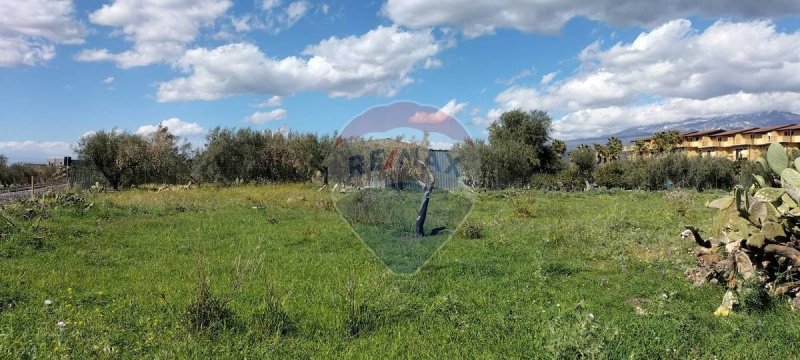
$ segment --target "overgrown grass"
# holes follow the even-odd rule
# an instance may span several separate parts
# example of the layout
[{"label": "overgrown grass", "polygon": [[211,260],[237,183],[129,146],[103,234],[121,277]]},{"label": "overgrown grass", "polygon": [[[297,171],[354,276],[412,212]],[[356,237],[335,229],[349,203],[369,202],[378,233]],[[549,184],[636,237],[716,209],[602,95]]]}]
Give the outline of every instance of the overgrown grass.
[{"label": "overgrown grass", "polygon": [[[24,211],[30,204],[20,205],[20,210],[3,210],[21,228],[0,230],[0,358],[392,358],[733,358],[797,358],[800,338],[800,316],[783,301],[774,301],[767,309],[718,318],[712,315],[722,296],[722,287],[692,288],[681,273],[694,262],[689,245],[677,236],[685,222],[709,229],[714,211],[702,208],[703,203],[719,194],[694,194],[677,202],[661,193],[627,192],[562,193],[518,191],[493,191],[480,194],[468,220],[481,226],[481,238],[469,239],[458,231],[415,276],[392,275],[331,208],[329,195],[309,185],[214,187],[172,192],[129,191],[88,196],[86,203],[42,206],[39,213],[27,219]],[[208,295],[226,300],[231,320],[212,331],[194,331],[186,322],[187,309],[198,301],[198,268],[208,280]],[[30,246],[28,240],[38,235],[46,247]]]}]

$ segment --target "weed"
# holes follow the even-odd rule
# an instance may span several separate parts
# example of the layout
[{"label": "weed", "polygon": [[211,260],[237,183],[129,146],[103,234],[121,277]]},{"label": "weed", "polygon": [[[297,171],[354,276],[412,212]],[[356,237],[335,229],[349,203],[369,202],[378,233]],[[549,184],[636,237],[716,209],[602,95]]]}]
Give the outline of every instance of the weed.
[{"label": "weed", "polygon": [[481,239],[483,236],[483,230],[482,225],[476,222],[472,221],[466,221],[462,226],[460,231],[461,235],[469,239]]},{"label": "weed", "polygon": [[515,212],[518,217],[525,218],[532,218],[536,217],[534,209],[535,204],[534,200],[530,198],[525,197],[523,198],[515,200]]},{"label": "weed", "polygon": [[213,294],[208,278],[203,271],[199,271],[197,277],[197,282],[194,301],[187,307],[184,313],[184,320],[192,330],[197,331],[212,330],[217,330],[225,328],[233,324],[235,316],[234,312],[230,309],[229,304],[232,298],[223,299],[218,297]]},{"label": "weed", "polygon": [[739,300],[742,310],[752,312],[763,311],[771,305],[771,298],[765,288],[763,283],[759,280],[759,276],[754,276],[749,279],[743,281],[739,293]]},{"label": "weed", "polygon": [[351,275],[346,284],[345,293],[346,307],[344,317],[344,326],[346,334],[351,339],[362,335],[374,327],[377,319],[377,313],[373,307],[374,296],[377,294],[377,288],[372,286],[372,291],[362,291],[355,276]]}]

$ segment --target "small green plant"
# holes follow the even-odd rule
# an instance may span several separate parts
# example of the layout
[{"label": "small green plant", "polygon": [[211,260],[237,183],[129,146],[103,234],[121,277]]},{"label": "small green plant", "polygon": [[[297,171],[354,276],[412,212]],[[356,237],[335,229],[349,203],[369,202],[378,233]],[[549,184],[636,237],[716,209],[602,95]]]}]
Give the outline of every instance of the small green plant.
[{"label": "small green plant", "polygon": [[483,236],[483,230],[481,225],[476,222],[468,221],[463,224],[460,231],[461,235],[469,239],[481,239]]},{"label": "small green plant", "polygon": [[357,278],[352,274],[348,279],[345,288],[345,292],[344,327],[346,335],[351,339],[360,336],[374,327],[377,321],[377,314],[373,304],[376,295],[378,294],[380,286],[375,286],[375,284],[370,284],[373,286],[366,287],[370,290],[364,290],[365,286],[359,284]]},{"label": "small green plant", "polygon": [[534,200],[529,198],[523,198],[515,200],[515,211],[517,215],[522,218],[535,218],[534,204]]},{"label": "small green plant", "polygon": [[764,286],[764,284],[756,277],[748,279],[740,279],[742,282],[739,291],[739,298],[741,309],[747,312],[762,311],[769,307],[771,303],[771,298]]},{"label": "small green plant", "polygon": [[229,304],[232,298],[223,299],[213,294],[209,281],[204,272],[199,272],[197,276],[197,283],[194,300],[186,309],[184,313],[184,321],[188,324],[189,328],[195,331],[218,330],[233,324],[235,313],[230,309]]}]

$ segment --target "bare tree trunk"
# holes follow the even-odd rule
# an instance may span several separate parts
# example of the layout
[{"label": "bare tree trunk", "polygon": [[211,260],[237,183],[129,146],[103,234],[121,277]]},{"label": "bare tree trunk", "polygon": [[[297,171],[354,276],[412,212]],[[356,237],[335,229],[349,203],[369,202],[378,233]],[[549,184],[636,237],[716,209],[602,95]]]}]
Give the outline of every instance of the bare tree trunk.
[{"label": "bare tree trunk", "polygon": [[425,237],[424,224],[427,217],[427,213],[428,207],[430,200],[431,194],[434,188],[435,178],[433,174],[426,168],[428,175],[429,179],[427,183],[419,182],[423,187],[423,196],[421,205],[416,219],[416,223],[415,228],[417,237]]},{"label": "bare tree trunk", "polygon": [[423,192],[422,202],[416,218],[416,237],[425,237],[424,228],[424,224],[427,216],[427,212],[428,206],[433,188],[433,184],[426,184],[423,189],[424,193]]}]

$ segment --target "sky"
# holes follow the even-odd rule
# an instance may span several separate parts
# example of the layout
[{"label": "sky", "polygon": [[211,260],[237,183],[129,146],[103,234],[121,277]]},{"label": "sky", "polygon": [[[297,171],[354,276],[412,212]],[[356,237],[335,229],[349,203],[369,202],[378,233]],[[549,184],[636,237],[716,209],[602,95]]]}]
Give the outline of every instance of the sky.
[{"label": "sky", "polygon": [[570,0],[388,0],[382,1],[240,0],[0,0],[0,152],[19,162],[69,155],[82,135],[105,128],[147,134],[162,125],[200,146],[207,131],[218,126],[328,133],[341,129],[348,121],[371,107],[405,100],[435,106],[461,121],[474,138],[486,136],[486,128],[507,109],[546,110],[553,119],[555,138],[567,139],[604,135],[633,126],[682,120],[689,118],[776,110],[800,113],[800,1]]}]

